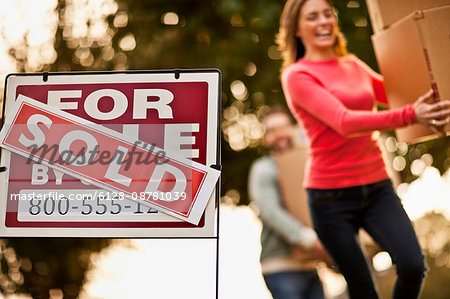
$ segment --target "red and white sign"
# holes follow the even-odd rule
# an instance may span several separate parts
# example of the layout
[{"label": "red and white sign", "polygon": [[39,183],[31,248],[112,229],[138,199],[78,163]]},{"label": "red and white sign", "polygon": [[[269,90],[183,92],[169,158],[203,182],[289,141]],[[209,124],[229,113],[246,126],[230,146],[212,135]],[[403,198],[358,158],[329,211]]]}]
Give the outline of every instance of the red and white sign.
[{"label": "red and white sign", "polygon": [[205,165],[217,164],[218,72],[206,74],[182,73],[180,79],[174,79],[173,74],[114,74],[100,75],[50,76],[45,84],[41,77],[23,76],[8,78],[6,114],[9,118],[2,131],[2,146],[10,151],[2,151],[2,163],[8,170],[0,175],[5,178],[4,199],[2,203],[2,222],[5,226],[0,231],[5,236],[33,235],[34,228],[46,228],[35,235],[67,236],[69,230],[71,236],[102,236],[115,237],[211,235],[214,216],[214,189],[220,172]]},{"label": "red and white sign", "polygon": [[[197,225],[219,177],[218,171],[187,159],[168,155],[162,150],[154,146],[150,149],[141,142],[101,126],[39,102],[20,94],[11,112],[7,117],[7,121],[0,134],[0,146],[31,160],[36,161],[94,185],[116,193],[120,196],[141,202],[156,209]],[[28,197],[15,196],[14,200],[29,200]],[[56,202],[61,199],[55,198]]]}]

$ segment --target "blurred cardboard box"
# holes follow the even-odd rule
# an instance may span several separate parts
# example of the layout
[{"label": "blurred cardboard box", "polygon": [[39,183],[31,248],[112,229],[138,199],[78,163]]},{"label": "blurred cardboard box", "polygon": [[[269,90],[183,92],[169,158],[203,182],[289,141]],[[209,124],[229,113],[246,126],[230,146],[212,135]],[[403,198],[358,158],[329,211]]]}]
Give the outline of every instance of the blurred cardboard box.
[{"label": "blurred cardboard box", "polygon": [[[395,108],[415,102],[417,98],[427,92],[431,87],[434,91],[437,100],[450,100],[450,5],[446,6],[417,11],[395,23],[387,29],[376,33],[372,37],[375,52],[380,70],[384,77],[386,90],[390,107]],[[429,128],[420,124],[410,126],[396,130],[398,140],[410,143],[417,142],[436,137]],[[450,131],[450,126],[447,126],[447,131]]]},{"label": "blurred cardboard box", "polygon": [[[303,186],[304,174],[305,166],[307,158],[307,145],[295,144],[294,147],[281,153],[273,155],[278,168],[279,182],[284,206],[291,215],[305,226],[312,227],[312,223],[308,203],[306,190]],[[306,261],[313,261],[318,259],[314,251],[309,250],[305,250],[299,247],[292,247],[294,258]]]},{"label": "blurred cardboard box", "polygon": [[411,13],[417,10],[422,10],[445,5],[450,5],[450,0],[366,0],[367,5],[373,29],[375,33],[387,27]]},{"label": "blurred cardboard box", "polygon": [[310,215],[306,191],[303,185],[305,164],[307,157],[307,150],[306,146],[302,146],[296,145],[295,147],[280,154],[274,155],[275,160],[278,168],[280,187],[285,207],[290,213],[292,215],[303,224],[309,227],[312,227],[311,217]]}]

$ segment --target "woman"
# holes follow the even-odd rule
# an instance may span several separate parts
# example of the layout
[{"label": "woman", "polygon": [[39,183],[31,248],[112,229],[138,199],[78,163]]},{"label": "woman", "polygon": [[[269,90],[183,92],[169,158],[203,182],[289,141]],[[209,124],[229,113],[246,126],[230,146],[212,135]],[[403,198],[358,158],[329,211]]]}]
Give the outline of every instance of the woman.
[{"label": "woman", "polygon": [[372,137],[371,131],[397,128],[417,122],[430,126],[437,133],[450,121],[450,101],[426,104],[433,96],[431,91],[419,98],[414,104],[398,109],[379,112],[373,111],[375,101],[387,103],[382,78],[356,57],[346,54],[345,41],[340,31],[330,2],[326,0],[288,0],[283,10],[278,39],[284,58],[282,84],[289,107],[297,120],[302,122],[310,141],[310,149],[305,181],[315,230],[323,244],[346,279],[351,298],[362,299],[378,298],[367,264],[356,238],[359,229],[364,228],[383,249],[388,251],[397,267],[398,277],[394,291],[394,298],[418,298],[425,271],[424,258],[412,225],[401,204],[388,177],[377,142]]}]

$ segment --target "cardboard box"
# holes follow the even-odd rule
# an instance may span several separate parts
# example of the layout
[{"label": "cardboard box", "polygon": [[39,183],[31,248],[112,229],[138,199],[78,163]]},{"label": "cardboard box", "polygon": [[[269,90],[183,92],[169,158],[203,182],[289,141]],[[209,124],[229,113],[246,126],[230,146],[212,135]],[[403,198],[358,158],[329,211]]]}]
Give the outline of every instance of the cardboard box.
[{"label": "cardboard box", "polygon": [[307,198],[306,192],[303,186],[305,164],[307,157],[307,150],[306,146],[297,146],[292,149],[283,152],[282,154],[274,155],[275,160],[277,164],[279,175],[280,188],[283,196],[283,202],[287,210],[298,220],[303,224],[309,227],[312,227],[312,225]]},{"label": "cardboard box", "polygon": [[[303,186],[304,174],[305,166],[307,158],[307,146],[294,142],[294,147],[281,153],[273,155],[278,168],[279,180],[283,201],[283,203],[287,211],[305,226],[312,227],[312,223],[308,203],[306,190]],[[318,261],[318,258],[313,250],[306,250],[296,246],[292,248],[293,256],[297,259],[307,262]]]},{"label": "cardboard box", "polygon": [[[375,52],[380,70],[384,77],[386,90],[390,107],[397,108],[414,102],[431,88],[435,91],[436,100],[450,100],[450,5],[436,8],[414,12],[387,29],[374,34],[372,38]],[[398,140],[410,143],[417,142],[437,137],[428,127],[420,124],[410,126],[396,130]],[[450,132],[450,125],[446,129]]]},{"label": "cardboard box", "polygon": [[401,19],[417,10],[422,10],[441,6],[450,5],[450,0],[366,0],[367,5],[374,33],[377,32],[389,26],[393,23]]}]

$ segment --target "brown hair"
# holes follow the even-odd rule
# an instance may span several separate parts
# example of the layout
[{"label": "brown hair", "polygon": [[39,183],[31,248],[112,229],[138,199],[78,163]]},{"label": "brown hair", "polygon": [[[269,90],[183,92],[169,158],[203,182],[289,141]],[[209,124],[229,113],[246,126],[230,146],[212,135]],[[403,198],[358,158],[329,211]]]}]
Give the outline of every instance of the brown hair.
[{"label": "brown hair", "polygon": [[[304,56],[305,52],[304,46],[300,38],[296,37],[296,33],[301,10],[304,4],[308,0],[288,0],[285,5],[280,20],[280,25],[279,32],[276,39],[279,49],[282,54],[283,62],[282,69],[284,69],[291,64],[296,62],[300,58]],[[344,56],[347,54],[345,38],[337,25],[336,30],[336,41],[333,48],[335,55],[339,57]],[[332,6],[331,0],[326,0],[331,6]]]}]

